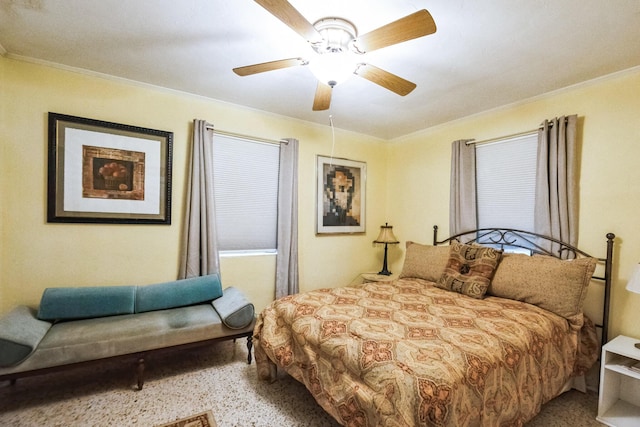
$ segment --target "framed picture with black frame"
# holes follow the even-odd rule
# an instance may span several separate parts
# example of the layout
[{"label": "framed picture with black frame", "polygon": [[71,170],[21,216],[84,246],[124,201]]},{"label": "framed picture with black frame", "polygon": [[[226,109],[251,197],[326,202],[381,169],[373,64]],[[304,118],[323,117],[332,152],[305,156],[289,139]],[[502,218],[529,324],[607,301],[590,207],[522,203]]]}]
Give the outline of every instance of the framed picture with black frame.
[{"label": "framed picture with black frame", "polygon": [[67,115],[50,112],[48,116],[48,191],[47,222],[55,223],[171,224],[171,186],[173,133],[164,131]]},{"label": "framed picture with black frame", "polygon": [[317,202],[316,233],[321,234],[350,233],[364,233],[366,221],[366,162],[317,155]]}]

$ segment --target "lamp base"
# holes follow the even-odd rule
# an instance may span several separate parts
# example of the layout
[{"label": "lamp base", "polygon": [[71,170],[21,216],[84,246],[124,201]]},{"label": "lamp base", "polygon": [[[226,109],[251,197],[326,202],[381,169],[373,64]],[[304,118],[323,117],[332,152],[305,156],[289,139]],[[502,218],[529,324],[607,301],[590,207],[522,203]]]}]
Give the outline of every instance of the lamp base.
[{"label": "lamp base", "polygon": [[380,275],[384,275],[388,276],[392,274],[388,269],[387,266],[387,253],[388,245],[389,244],[385,243],[384,252],[384,257],[382,270],[378,273]]}]

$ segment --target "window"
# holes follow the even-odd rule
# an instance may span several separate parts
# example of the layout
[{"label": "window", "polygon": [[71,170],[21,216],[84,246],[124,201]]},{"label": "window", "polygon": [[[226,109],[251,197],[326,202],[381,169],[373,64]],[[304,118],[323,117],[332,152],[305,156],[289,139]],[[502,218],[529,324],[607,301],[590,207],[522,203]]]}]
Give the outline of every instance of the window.
[{"label": "window", "polygon": [[214,184],[218,241],[220,252],[239,251],[250,253],[256,251],[275,251],[277,231],[277,208],[279,161],[279,145],[253,141],[219,134],[214,135]]},{"label": "window", "polygon": [[534,231],[534,217],[537,150],[537,133],[524,135],[491,143],[476,145],[476,152],[477,219],[479,228],[496,227],[518,229],[528,231]]}]

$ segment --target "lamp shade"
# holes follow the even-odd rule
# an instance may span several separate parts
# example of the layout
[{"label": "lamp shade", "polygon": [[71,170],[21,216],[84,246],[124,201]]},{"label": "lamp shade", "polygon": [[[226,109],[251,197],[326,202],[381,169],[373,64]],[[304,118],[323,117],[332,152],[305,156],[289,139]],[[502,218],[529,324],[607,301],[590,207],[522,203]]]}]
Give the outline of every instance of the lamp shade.
[{"label": "lamp shade", "polygon": [[626,288],[626,290],[636,293],[640,293],[640,264],[636,264],[636,265],[628,282]]},{"label": "lamp shade", "polygon": [[392,226],[390,226],[386,222],[381,228],[380,233],[374,242],[374,243],[389,244],[396,244],[400,242],[398,240],[393,233]]}]

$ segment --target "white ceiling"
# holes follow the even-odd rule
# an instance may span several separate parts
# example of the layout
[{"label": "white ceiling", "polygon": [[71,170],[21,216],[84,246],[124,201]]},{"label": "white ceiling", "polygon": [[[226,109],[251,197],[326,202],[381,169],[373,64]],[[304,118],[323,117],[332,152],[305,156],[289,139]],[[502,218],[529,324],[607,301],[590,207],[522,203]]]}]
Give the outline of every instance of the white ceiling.
[{"label": "white ceiling", "polygon": [[640,65],[640,0],[293,0],[289,1],[311,24],[322,17],[339,16],[354,23],[360,35],[421,9],[428,9],[437,24],[437,33],[365,54],[365,61],[418,84],[416,89],[404,98],[355,75],[334,89],[330,111],[313,112],[311,108],[317,83],[307,66],[302,66],[242,77],[231,72],[234,67],[293,57],[308,57],[312,50],[306,41],[252,0],[0,0],[0,50],[10,57],[34,59],[178,90],[295,118],[327,125],[331,114],[335,126],[389,140],[419,130]]}]

